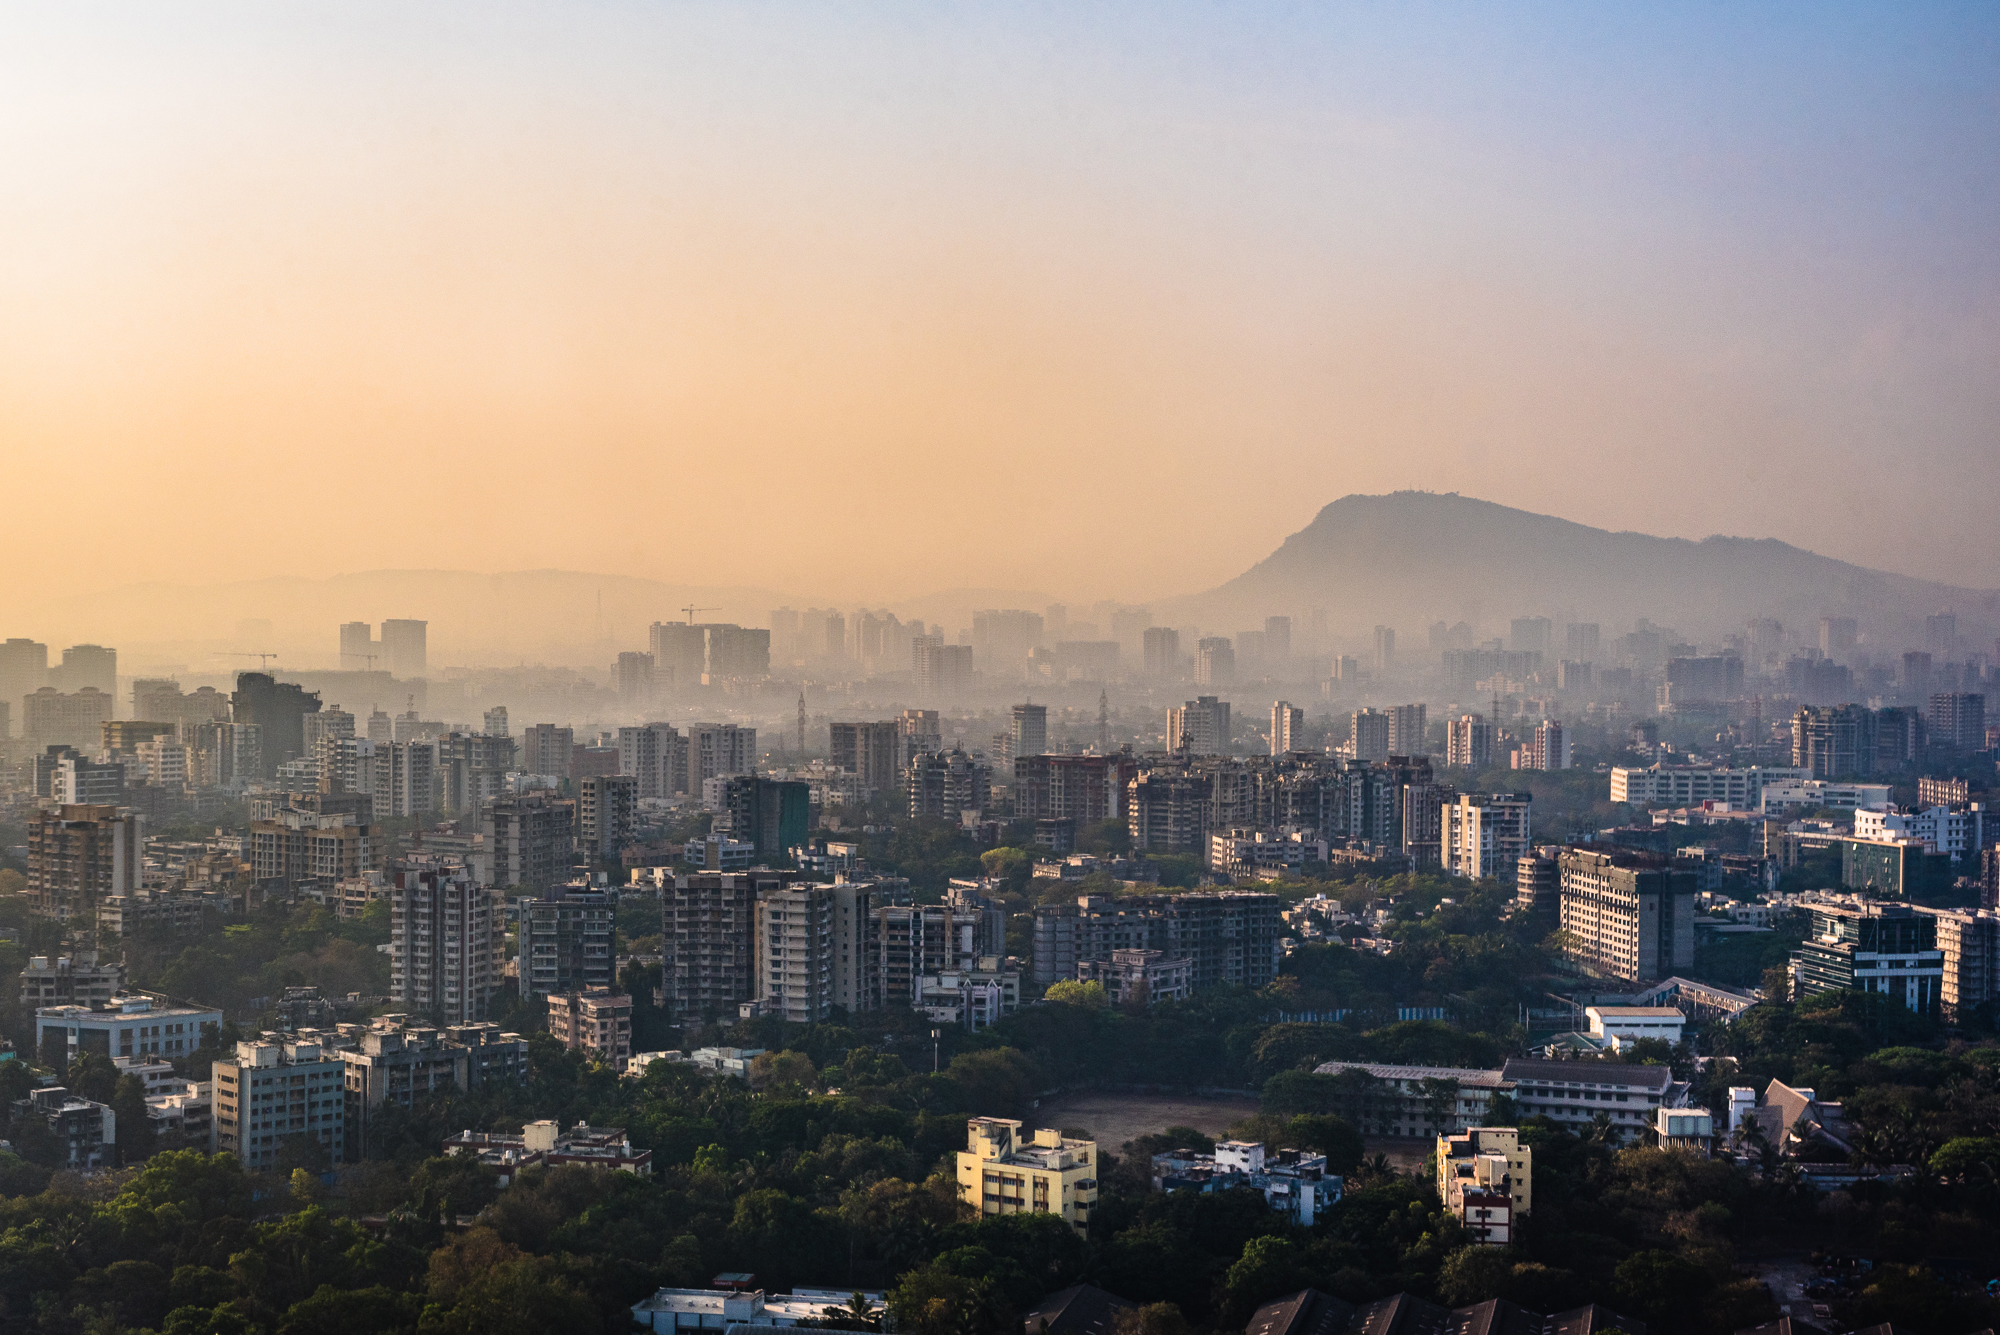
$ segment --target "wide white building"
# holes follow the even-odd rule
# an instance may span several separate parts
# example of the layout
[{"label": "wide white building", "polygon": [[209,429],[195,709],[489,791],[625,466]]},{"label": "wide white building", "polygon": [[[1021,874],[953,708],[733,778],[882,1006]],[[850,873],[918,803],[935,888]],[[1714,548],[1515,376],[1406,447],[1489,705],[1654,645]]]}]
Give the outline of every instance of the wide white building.
[{"label": "wide white building", "polygon": [[1657,765],[1649,767],[1613,767],[1610,776],[1610,801],[1643,805],[1687,806],[1709,801],[1726,802],[1740,809],[1759,806],[1766,784],[1810,779],[1810,771],[1803,769],[1753,766],[1744,768]]}]

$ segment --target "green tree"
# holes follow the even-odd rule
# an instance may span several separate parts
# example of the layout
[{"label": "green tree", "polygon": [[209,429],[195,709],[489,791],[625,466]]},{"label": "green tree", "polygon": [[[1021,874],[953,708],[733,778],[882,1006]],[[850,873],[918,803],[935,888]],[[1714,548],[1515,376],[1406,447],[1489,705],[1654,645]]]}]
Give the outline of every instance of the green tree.
[{"label": "green tree", "polygon": [[1344,1119],[1331,1114],[1301,1114],[1291,1119],[1287,1139],[1291,1146],[1315,1150],[1327,1156],[1327,1171],[1344,1175],[1351,1173],[1359,1166],[1364,1153],[1364,1143],[1360,1132]]},{"label": "green tree", "polygon": [[1090,1009],[1103,1009],[1108,1003],[1108,997],[1102,983],[1096,981],[1080,982],[1072,980],[1060,980],[1050,985],[1043,996],[1051,1003],[1080,1006]]},{"label": "green tree", "polygon": [[129,1166],[144,1161],[153,1151],[154,1135],[147,1108],[144,1084],[138,1076],[127,1074],[117,1079],[109,1105],[113,1111],[117,1149],[122,1162]]},{"label": "green tree", "polygon": [[1274,1236],[1250,1238],[1238,1259],[1228,1268],[1223,1281],[1219,1324],[1227,1330],[1244,1325],[1258,1306],[1271,1299],[1304,1287],[1307,1281],[1299,1248],[1290,1239]]}]

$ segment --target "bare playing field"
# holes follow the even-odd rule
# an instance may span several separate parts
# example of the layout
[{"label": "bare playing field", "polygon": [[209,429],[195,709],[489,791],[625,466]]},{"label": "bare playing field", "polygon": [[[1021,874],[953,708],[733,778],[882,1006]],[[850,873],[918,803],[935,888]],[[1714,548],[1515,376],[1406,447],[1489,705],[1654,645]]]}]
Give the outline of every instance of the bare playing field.
[{"label": "bare playing field", "polygon": [[1081,1128],[1089,1130],[1096,1142],[1114,1154],[1131,1139],[1174,1126],[1187,1126],[1219,1138],[1230,1124],[1259,1110],[1256,1099],[1246,1096],[1205,1096],[1101,1092],[1080,1092],[1047,1099],[1034,1111],[1033,1120],[1040,1125],[1058,1129]]}]

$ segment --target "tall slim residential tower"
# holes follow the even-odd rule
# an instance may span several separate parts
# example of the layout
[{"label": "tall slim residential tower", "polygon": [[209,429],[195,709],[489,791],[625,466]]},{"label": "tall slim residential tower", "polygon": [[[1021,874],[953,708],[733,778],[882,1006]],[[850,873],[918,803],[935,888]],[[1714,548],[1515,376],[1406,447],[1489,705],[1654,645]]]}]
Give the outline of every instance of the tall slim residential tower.
[{"label": "tall slim residential tower", "polygon": [[525,773],[563,778],[569,777],[574,743],[574,731],[571,727],[548,724],[534,724],[524,730],[521,752],[521,764]]},{"label": "tall slim residential tower", "polygon": [[834,722],[830,724],[829,764],[843,772],[855,774],[863,788],[883,792],[893,791],[901,781],[904,758],[901,752],[902,729],[897,720],[878,722]]},{"label": "tall slim residential tower", "polygon": [[1480,714],[1466,714],[1448,723],[1446,764],[1455,767],[1468,767],[1476,771],[1487,769],[1492,765],[1495,726]]},{"label": "tall slim residential tower", "polygon": [[605,892],[559,886],[533,899],[519,903],[520,943],[517,970],[520,995],[549,995],[610,988],[615,985],[614,923],[615,901]]},{"label": "tall slim residential tower", "polygon": [[577,782],[578,848],[588,856],[595,858],[614,856],[624,844],[630,841],[635,822],[638,781],[632,775],[591,775]]},{"label": "tall slim residential tower", "polygon": [[1281,700],[1274,703],[1272,710],[1270,736],[1270,751],[1273,756],[1282,756],[1303,748],[1304,710]]},{"label": "tall slim residential tower", "polygon": [[756,878],[748,874],[698,873],[676,878],[672,888],[664,893],[663,926],[663,988],[669,1008],[677,1020],[685,1022],[734,1015],[738,1004],[754,996]]},{"label": "tall slim residential tower", "polygon": [[1170,750],[1186,752],[1191,755],[1224,755],[1228,753],[1231,739],[1230,705],[1214,696],[1202,696],[1169,711],[1168,744]]},{"label": "tall slim residential tower", "polygon": [[339,664],[342,670],[357,671],[378,670],[382,655],[380,645],[374,638],[371,625],[363,620],[340,624],[339,630]]},{"label": "tall slim residential tower", "polygon": [[505,936],[505,902],[454,862],[414,855],[390,864],[386,870],[391,914],[391,998],[398,1008],[442,1025],[475,1023],[487,1019],[490,1005],[501,984]]},{"label": "tall slim residential tower", "polygon": [[1388,737],[1388,754],[1399,756],[1416,756],[1426,754],[1427,705],[1418,703],[1391,707],[1386,711],[1389,720]]},{"label": "tall slim residential tower", "polygon": [[381,652],[386,660],[386,669],[396,678],[420,678],[427,675],[427,620],[385,620],[381,625]]},{"label": "tall slim residential tower", "polygon": [[482,729],[486,736],[506,738],[510,736],[508,708],[503,705],[484,710]]},{"label": "tall slim residential tower", "polygon": [[1048,754],[1047,735],[1046,706],[1025,703],[1012,706],[1010,741],[1013,757]]},{"label": "tall slim residential tower", "polygon": [[757,736],[755,728],[731,724],[700,724],[691,726],[688,737],[688,793],[699,796],[707,779],[750,773],[755,770],[757,757]]},{"label": "tall slim residential tower", "polygon": [[1208,637],[1198,640],[1195,657],[1195,679],[1198,686],[1222,687],[1233,683],[1236,668],[1235,651],[1232,641],[1225,637]]},{"label": "tall slim residential tower", "polygon": [[28,869],[26,891],[30,906],[37,915],[65,922],[74,919],[94,925],[98,907],[112,896],[131,896],[141,884],[142,828],[139,817],[109,805],[65,805],[32,810],[27,817]]},{"label": "tall slim residential tower", "polygon": [[816,1023],[827,1019],[834,1001],[834,916],[836,898],[833,886],[803,883],[763,890],[756,899],[757,995],[766,1013],[797,1023]]},{"label": "tall slim residential tower", "polygon": [[1374,630],[1374,660],[1375,670],[1378,677],[1384,676],[1393,668],[1395,652],[1395,633],[1392,627],[1377,625]]},{"label": "tall slim residential tower", "polygon": [[1171,676],[1179,672],[1180,656],[1178,631],[1168,627],[1150,627],[1143,632],[1143,664],[1145,673],[1151,677]]},{"label": "tall slim residential tower", "polygon": [[1495,878],[1511,883],[1517,872],[1519,859],[1529,851],[1532,794],[1471,793],[1461,795],[1441,808],[1440,863],[1443,873],[1466,878]]},{"label": "tall slim residential tower", "polygon": [[1350,732],[1347,754],[1357,761],[1385,761],[1392,753],[1390,743],[1390,719],[1387,714],[1365,708],[1350,714]]},{"label": "tall slim residential tower", "polygon": [[1264,640],[1266,658],[1269,663],[1281,667],[1289,663],[1291,655],[1291,618],[1287,616],[1272,616],[1265,619]]},{"label": "tall slim residential tower", "polygon": [[8,704],[15,728],[19,730],[25,717],[24,699],[48,684],[48,650],[45,644],[22,638],[10,638],[0,644],[0,703]]}]

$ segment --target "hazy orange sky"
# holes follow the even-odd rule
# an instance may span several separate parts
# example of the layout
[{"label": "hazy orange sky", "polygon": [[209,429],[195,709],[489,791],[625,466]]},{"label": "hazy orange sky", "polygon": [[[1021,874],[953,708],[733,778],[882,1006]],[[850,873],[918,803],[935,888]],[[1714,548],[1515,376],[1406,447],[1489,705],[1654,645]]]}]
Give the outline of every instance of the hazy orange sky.
[{"label": "hazy orange sky", "polygon": [[1238,573],[1342,493],[1448,489],[1613,528],[1779,537],[1838,557],[1962,584],[2000,585],[1992,506],[2000,488],[1999,11],[1990,6],[1646,10],[1619,7],[485,4],[16,6],[0,38],[0,437],[7,464],[1,551],[14,580],[96,586],[414,567],[601,570],[867,600],[969,584],[1141,599],[1206,587]]}]

